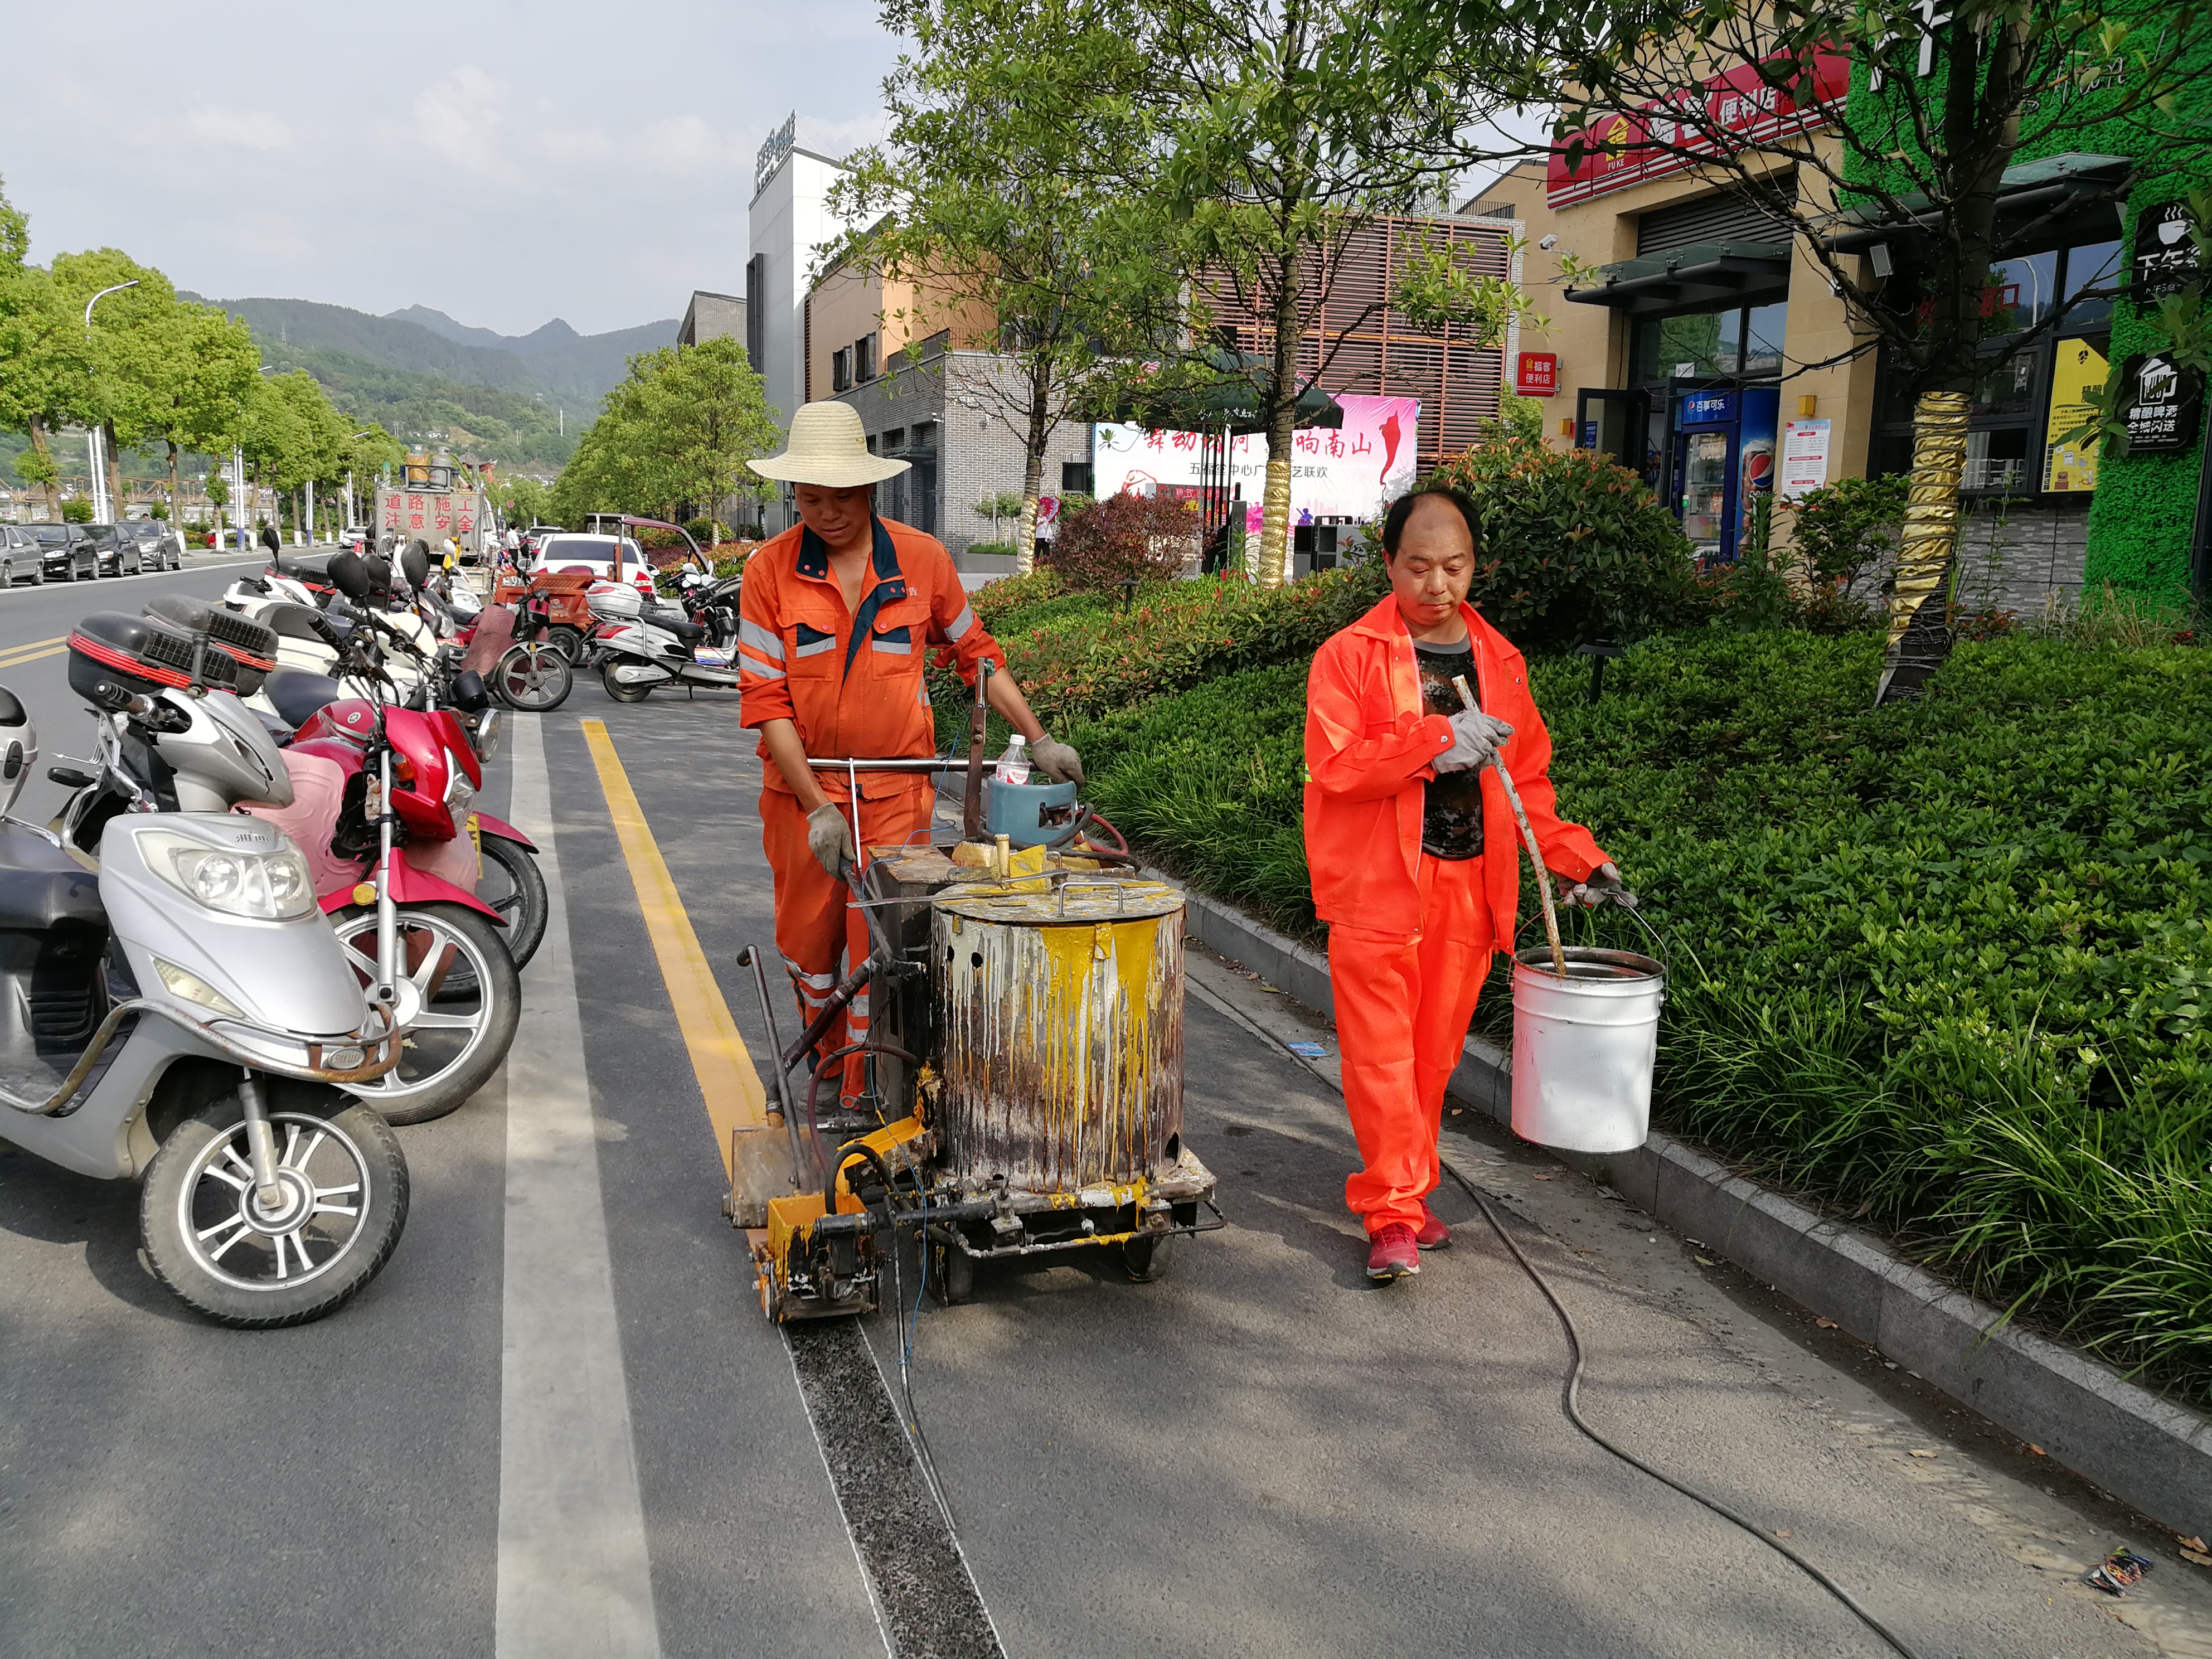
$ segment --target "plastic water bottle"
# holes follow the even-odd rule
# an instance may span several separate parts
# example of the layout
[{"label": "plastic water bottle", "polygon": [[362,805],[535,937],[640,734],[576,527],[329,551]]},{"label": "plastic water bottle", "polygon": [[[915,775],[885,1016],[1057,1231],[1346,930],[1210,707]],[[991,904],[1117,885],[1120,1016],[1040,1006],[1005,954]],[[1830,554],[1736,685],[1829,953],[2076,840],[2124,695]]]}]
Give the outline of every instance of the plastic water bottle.
[{"label": "plastic water bottle", "polygon": [[1013,785],[1025,785],[1029,781],[1030,768],[1024,737],[1018,732],[1012,736],[1007,749],[996,763],[994,776],[998,782]]}]

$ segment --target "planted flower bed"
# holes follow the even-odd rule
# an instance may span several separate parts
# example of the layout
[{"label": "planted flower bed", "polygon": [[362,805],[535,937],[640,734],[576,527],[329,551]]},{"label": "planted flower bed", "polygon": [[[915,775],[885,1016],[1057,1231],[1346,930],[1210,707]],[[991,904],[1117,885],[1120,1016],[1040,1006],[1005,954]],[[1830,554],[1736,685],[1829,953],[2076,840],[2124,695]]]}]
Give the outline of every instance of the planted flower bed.
[{"label": "planted flower bed", "polygon": [[[1532,669],[1556,742],[1561,810],[1590,825],[1646,901],[1674,959],[1674,994],[1663,1025],[1659,1117],[1735,1163],[1874,1224],[1966,1285],[2202,1403],[2212,1400],[2212,1057],[2202,1000],[2212,971],[2212,787],[2195,757],[2212,722],[2212,659],[2191,648],[2096,649],[2025,637],[1960,647],[1926,703],[1876,711],[1868,706],[1880,649],[1874,637],[1706,630],[1649,641],[1612,666],[1603,703],[1587,706],[1588,663],[1553,659]],[[1285,659],[1095,713],[1064,730],[1087,756],[1093,800],[1141,848],[1198,885],[1306,939],[1316,939],[1299,831],[1304,648]],[[1501,974],[1479,1018],[1500,1030],[1510,1018]]]}]

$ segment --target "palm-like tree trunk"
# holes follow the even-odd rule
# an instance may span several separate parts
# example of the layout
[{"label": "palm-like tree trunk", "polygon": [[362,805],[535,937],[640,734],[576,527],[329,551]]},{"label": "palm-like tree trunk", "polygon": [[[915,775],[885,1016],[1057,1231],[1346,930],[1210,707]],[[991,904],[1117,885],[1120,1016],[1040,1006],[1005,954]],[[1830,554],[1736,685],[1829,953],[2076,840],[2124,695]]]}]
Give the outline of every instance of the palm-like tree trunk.
[{"label": "palm-like tree trunk", "polygon": [[1922,393],[1916,404],[1913,469],[1890,609],[1888,637],[1876,704],[1917,697],[1948,649],[1948,605],[1960,515],[1960,495],[1968,428],[1969,396],[1964,392],[1930,391]]}]

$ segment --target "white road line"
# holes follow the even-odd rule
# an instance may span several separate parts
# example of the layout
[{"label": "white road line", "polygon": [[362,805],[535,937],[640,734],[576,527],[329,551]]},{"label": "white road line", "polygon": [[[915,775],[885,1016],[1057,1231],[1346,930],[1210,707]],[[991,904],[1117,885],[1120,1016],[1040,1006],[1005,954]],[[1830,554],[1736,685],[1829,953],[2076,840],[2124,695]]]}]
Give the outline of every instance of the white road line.
[{"label": "white road line", "polygon": [[501,1659],[659,1659],[659,1645],[611,1274],[577,996],[539,718],[514,717],[512,819],[538,845],[550,902],[546,933],[525,980],[521,1022],[506,1066],[507,1109],[499,1523],[495,1654]]}]

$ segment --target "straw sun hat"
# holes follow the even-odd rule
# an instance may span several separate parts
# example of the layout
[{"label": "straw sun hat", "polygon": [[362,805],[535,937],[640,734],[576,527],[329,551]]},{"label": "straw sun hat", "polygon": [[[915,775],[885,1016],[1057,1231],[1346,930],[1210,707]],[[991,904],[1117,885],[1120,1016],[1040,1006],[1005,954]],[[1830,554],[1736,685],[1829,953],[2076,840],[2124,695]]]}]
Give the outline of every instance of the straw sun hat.
[{"label": "straw sun hat", "polygon": [[798,410],[792,422],[787,447],[781,453],[752,461],[751,470],[763,477],[831,488],[848,488],[875,483],[908,471],[908,461],[881,458],[868,452],[860,416],[852,406],[839,401],[807,403]]}]

